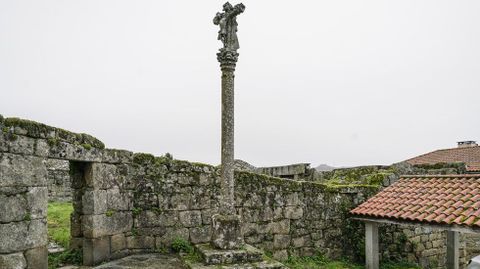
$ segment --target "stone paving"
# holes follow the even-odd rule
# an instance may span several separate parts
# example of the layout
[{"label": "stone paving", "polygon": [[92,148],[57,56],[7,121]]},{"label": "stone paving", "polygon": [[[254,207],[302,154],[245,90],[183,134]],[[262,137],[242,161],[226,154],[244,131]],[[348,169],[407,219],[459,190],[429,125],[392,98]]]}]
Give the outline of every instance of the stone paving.
[{"label": "stone paving", "polygon": [[106,263],[95,267],[77,267],[73,266],[63,267],[59,269],[182,269],[186,268],[182,261],[178,257],[173,255],[153,253],[151,254],[146,254],[134,255],[130,256],[117,260]]}]

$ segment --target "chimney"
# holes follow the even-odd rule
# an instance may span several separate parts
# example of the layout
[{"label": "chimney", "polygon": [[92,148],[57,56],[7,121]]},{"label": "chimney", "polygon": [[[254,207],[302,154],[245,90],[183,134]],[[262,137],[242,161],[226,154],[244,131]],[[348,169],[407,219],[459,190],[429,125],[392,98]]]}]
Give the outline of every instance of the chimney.
[{"label": "chimney", "polygon": [[458,148],[462,148],[475,147],[479,145],[475,142],[477,141],[459,141],[458,143],[457,141]]}]

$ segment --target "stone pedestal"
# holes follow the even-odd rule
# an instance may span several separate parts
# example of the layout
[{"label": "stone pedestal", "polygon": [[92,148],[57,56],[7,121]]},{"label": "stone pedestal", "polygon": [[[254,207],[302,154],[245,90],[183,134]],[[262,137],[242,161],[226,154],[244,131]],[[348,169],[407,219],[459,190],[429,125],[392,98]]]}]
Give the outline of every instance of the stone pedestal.
[{"label": "stone pedestal", "polygon": [[260,250],[252,246],[245,244],[241,249],[233,250],[221,250],[214,248],[209,244],[200,244],[195,246],[195,251],[202,257],[202,261],[194,261],[186,259],[184,261],[187,267],[191,269],[251,269],[255,268],[258,269],[287,269],[284,265],[276,261],[269,259],[264,261],[264,253]]},{"label": "stone pedestal", "polygon": [[241,232],[241,221],[240,216],[236,215],[229,215],[217,214],[212,217],[212,238],[211,243],[213,247],[224,250],[231,249],[231,250],[236,249],[242,248],[244,244],[243,236]]}]

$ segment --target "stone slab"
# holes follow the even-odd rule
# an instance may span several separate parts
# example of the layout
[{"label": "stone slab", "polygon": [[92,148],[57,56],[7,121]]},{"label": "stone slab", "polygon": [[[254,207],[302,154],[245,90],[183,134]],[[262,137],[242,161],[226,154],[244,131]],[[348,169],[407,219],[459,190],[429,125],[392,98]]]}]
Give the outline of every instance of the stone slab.
[{"label": "stone slab", "polygon": [[279,262],[273,261],[264,261],[260,262],[243,264],[219,265],[205,265],[201,263],[186,263],[187,267],[187,268],[192,269],[287,269],[289,268]]},{"label": "stone slab", "polygon": [[222,250],[213,248],[210,244],[199,244],[195,246],[197,250],[201,255],[205,264],[208,265],[229,264],[244,263],[259,262],[263,260],[263,252],[256,248],[252,246],[248,245],[244,245],[244,247],[240,249],[234,250]]}]

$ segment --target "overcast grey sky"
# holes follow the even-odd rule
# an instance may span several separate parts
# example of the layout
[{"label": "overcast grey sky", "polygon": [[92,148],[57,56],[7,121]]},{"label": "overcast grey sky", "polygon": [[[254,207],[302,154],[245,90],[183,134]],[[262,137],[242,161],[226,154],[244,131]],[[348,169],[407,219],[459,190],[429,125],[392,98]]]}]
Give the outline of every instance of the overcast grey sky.
[{"label": "overcast grey sky", "polygon": [[[245,0],[246,10],[238,19],[239,25],[240,56],[236,72],[236,156],[255,165],[279,165],[298,162],[325,163],[335,165],[390,164],[434,149],[454,147],[457,140],[480,140],[480,0],[404,0],[400,1],[370,0],[291,1],[271,0],[253,1]],[[218,164],[220,159],[220,71],[215,54],[222,44],[216,40],[218,28],[211,22],[224,1],[42,0],[0,0],[0,114],[31,119],[74,131],[92,134],[105,142],[108,147],[161,154],[170,151],[176,158]]]}]

